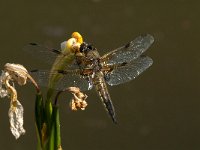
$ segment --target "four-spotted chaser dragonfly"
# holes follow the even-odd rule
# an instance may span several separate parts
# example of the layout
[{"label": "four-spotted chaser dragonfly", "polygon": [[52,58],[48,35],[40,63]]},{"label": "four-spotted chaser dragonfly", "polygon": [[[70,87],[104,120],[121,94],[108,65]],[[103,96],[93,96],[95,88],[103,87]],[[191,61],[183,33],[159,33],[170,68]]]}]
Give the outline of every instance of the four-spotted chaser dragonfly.
[{"label": "four-spotted chaser dragonfly", "polygon": [[[152,65],[153,60],[149,57],[142,54],[151,46],[154,41],[153,35],[146,34],[147,35],[142,35],[136,38],[132,41],[127,44],[112,51],[102,56],[100,56],[96,48],[91,45],[84,42],[80,45],[80,53],[76,55],[73,63],[65,70],[57,70],[57,72],[53,72],[44,70],[38,70],[32,71],[37,78],[40,85],[47,86],[48,80],[49,75],[55,73],[64,75],[63,77],[57,84],[56,89],[61,90],[67,87],[74,86],[78,87],[83,91],[92,89],[93,86],[96,90],[106,108],[114,123],[117,123],[116,118],[114,107],[112,103],[111,99],[106,83],[112,86],[121,84],[130,81],[135,78]],[[62,52],[54,49],[48,49],[36,44],[30,44],[35,49],[35,53],[37,50],[40,52],[50,52],[56,56],[58,55],[62,55]]]}]

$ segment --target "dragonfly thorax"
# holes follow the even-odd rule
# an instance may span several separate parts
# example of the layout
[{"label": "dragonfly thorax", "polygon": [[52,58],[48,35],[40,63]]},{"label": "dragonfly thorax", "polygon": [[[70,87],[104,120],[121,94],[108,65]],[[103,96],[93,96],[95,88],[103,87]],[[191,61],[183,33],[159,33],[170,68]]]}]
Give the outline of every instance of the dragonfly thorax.
[{"label": "dragonfly thorax", "polygon": [[81,44],[80,49],[80,53],[84,56],[80,57],[77,57],[77,61],[79,65],[80,65],[84,68],[88,68],[92,69],[92,70],[94,73],[100,71],[102,67],[100,63],[100,56],[96,48],[94,47],[90,44],[84,42],[84,43]]}]

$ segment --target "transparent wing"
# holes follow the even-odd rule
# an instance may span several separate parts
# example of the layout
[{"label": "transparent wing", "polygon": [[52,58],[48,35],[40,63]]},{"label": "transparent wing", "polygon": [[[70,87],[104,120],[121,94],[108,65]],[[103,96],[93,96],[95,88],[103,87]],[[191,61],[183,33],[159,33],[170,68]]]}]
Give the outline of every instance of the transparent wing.
[{"label": "transparent wing", "polygon": [[124,46],[123,46],[104,55],[101,59],[104,61],[106,61],[107,64],[114,64],[118,63],[129,62],[137,58],[149,48],[154,41],[154,39],[152,35],[146,34],[147,35],[142,35],[138,37]]},{"label": "transparent wing", "polygon": [[107,74],[105,78],[107,83],[112,86],[115,85],[121,84],[129,81],[134,79],[139,75],[153,64],[153,60],[150,57],[146,56],[140,56],[140,57],[124,66],[118,67],[114,69],[114,70]]},{"label": "transparent wing", "polygon": [[[60,81],[59,80],[55,89],[58,90],[63,90],[64,88],[71,87],[78,87],[83,91],[90,90],[92,87],[91,83],[89,79],[89,77],[85,76],[85,77],[80,75],[74,74],[70,74],[64,73],[66,74],[60,73],[64,76],[63,77]],[[35,70],[29,73],[34,77],[34,78],[39,85],[42,86],[47,87],[48,85],[48,80],[51,73],[52,75],[52,72],[45,70]],[[58,73],[57,71],[56,73]]]},{"label": "transparent wing", "polygon": [[27,53],[31,54],[31,55],[37,59],[39,58],[40,59],[44,62],[50,64],[52,64],[55,60],[56,57],[62,57],[63,55],[61,51],[53,48],[49,48],[39,44],[35,43],[29,43],[28,45],[24,46],[23,50]]}]

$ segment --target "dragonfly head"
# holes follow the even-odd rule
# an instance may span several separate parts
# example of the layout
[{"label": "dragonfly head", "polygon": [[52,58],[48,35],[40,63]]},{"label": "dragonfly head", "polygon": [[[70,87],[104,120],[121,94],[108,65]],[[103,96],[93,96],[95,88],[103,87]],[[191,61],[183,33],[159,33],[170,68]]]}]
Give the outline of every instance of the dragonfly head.
[{"label": "dragonfly head", "polygon": [[96,50],[96,48],[92,45],[85,42],[83,42],[80,46],[80,52],[83,53],[88,53],[90,51]]}]

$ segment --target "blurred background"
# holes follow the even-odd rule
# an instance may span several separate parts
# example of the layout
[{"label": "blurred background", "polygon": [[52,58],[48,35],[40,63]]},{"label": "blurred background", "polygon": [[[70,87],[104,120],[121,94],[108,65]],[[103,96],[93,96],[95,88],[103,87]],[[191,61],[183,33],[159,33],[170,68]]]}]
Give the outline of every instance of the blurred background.
[{"label": "blurred background", "polygon": [[[27,54],[22,50],[25,45],[31,42],[37,42],[52,47],[59,48],[61,42],[70,38],[72,32],[77,31],[83,35],[85,41],[89,42],[99,49],[101,55],[125,44],[141,34],[148,33],[154,36],[155,42],[146,54],[154,60],[154,64],[140,76],[131,82],[117,86],[108,87],[117,113],[118,125],[113,124],[103,107],[99,98],[94,90],[88,91],[88,101],[89,105],[85,111],[72,112],[69,107],[70,96],[63,96],[60,102],[60,116],[61,124],[62,144],[63,150],[89,150],[87,149],[99,150],[196,150],[200,148],[200,81],[200,69],[199,26],[200,2],[196,1],[182,0],[161,1],[129,0],[120,1],[112,0],[85,0],[67,1],[59,0],[55,2],[49,1],[6,1],[2,0],[0,3],[0,45],[0,65],[2,69],[6,62],[23,64],[28,69],[48,69],[49,65]],[[16,141],[9,129],[8,111],[9,107],[9,99],[2,99],[0,105],[0,141],[1,149],[9,150],[36,149],[36,138],[34,118],[34,108],[35,90],[30,84],[23,87],[17,86],[19,98],[24,107],[24,126],[27,133]]]}]

